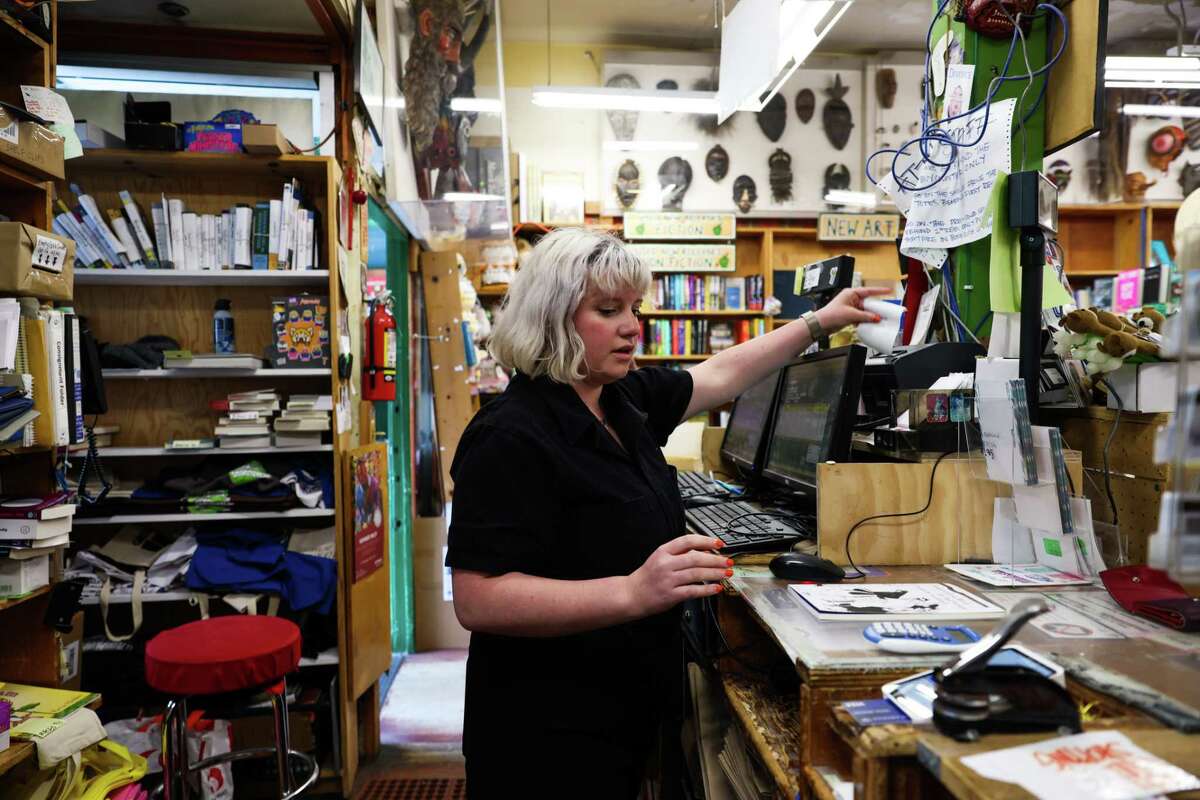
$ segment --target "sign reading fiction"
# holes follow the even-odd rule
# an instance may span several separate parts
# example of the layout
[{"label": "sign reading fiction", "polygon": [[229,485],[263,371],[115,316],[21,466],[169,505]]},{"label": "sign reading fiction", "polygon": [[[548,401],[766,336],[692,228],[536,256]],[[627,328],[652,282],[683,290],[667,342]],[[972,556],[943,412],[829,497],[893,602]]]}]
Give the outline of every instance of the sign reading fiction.
[{"label": "sign reading fiction", "polygon": [[719,213],[686,213],[626,212],[623,221],[623,232],[626,240],[733,240],[736,235],[736,220],[733,214]]},{"label": "sign reading fiction", "polygon": [[896,214],[867,214],[823,213],[818,218],[818,241],[853,241],[870,242],[893,241],[900,237],[900,216]]}]

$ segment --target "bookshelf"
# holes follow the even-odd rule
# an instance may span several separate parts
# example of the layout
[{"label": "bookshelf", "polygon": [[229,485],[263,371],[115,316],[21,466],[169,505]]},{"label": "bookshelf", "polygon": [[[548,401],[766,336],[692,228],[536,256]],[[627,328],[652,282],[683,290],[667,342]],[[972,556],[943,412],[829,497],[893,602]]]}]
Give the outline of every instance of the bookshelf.
[{"label": "bookshelf", "polygon": [[[93,150],[67,164],[67,178],[93,197],[101,209],[120,208],[118,191],[129,191],[147,223],[152,204],[165,196],[182,199],[188,211],[215,214],[234,205],[279,198],[285,181],[300,180],[307,205],[316,211],[318,267],[307,271],[79,269],[75,305],[100,342],[126,343],[154,333],[169,336],[196,354],[212,351],[212,312],[217,299],[231,300],[237,351],[261,355],[273,343],[272,298],[305,292],[329,297],[331,364],[336,364],[341,344],[337,326],[343,317],[353,343],[362,327],[358,280],[345,284],[334,265],[338,264],[338,191],[342,175],[335,160],[326,157]],[[360,442],[360,407],[352,399],[352,430],[336,431],[317,447],[287,448],[168,450],[166,441],[212,437],[216,417],[208,403],[234,392],[274,389],[285,399],[294,394],[331,394],[336,401],[345,383],[359,380],[357,367],[345,382],[332,367],[298,369],[103,369],[109,410],[95,424],[120,426],[111,446],[100,449],[106,465],[121,479],[135,485],[167,468],[186,471],[216,457],[227,468],[255,459],[323,465],[332,473],[335,508],[204,514],[166,513],[76,517],[79,547],[101,543],[123,525],[148,525],[179,533],[192,524],[224,524],[274,530],[334,527],[338,567],[335,609],[338,646],[333,657],[318,662],[337,673],[333,728],[343,767],[336,779],[348,795],[357,769],[358,752],[371,749],[369,738],[360,740],[359,707],[374,713],[378,674],[371,674],[381,654],[390,659],[390,626],[376,625],[367,631],[354,620],[376,606],[387,607],[385,570],[354,582],[352,500],[348,474],[349,451]],[[164,603],[138,634],[145,641],[158,631],[197,618],[188,605]],[[99,621],[89,609],[89,630]]]},{"label": "bookshelf", "polygon": [[1072,281],[1111,276],[1122,270],[1146,267],[1151,261],[1151,243],[1155,240],[1164,241],[1173,258],[1173,235],[1175,215],[1180,203],[1166,201],[1149,203],[1122,203],[1061,206],[1059,210],[1059,243],[1064,250],[1066,276]]}]

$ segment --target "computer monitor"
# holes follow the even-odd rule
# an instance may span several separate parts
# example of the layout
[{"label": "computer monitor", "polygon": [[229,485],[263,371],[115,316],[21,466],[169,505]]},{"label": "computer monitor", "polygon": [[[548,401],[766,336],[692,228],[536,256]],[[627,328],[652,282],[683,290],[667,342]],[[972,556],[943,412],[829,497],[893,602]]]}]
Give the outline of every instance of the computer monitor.
[{"label": "computer monitor", "polygon": [[757,478],[762,468],[768,429],[772,419],[777,390],[781,371],[776,371],[745,391],[736,399],[727,425],[720,452],[723,457],[734,464],[744,477]]},{"label": "computer monitor", "polygon": [[843,461],[848,459],[853,429],[856,420],[866,349],[863,345],[853,345],[807,356],[783,369],[763,472],[763,480],[811,496],[815,503],[817,465],[825,460]]}]

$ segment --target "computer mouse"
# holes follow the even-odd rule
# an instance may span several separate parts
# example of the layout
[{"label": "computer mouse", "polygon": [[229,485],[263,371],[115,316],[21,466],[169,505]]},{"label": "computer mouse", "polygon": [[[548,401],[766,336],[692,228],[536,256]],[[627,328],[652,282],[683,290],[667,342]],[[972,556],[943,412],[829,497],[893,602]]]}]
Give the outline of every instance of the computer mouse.
[{"label": "computer mouse", "polygon": [[784,552],[773,558],[770,563],[770,570],[776,577],[787,580],[821,582],[838,582],[846,576],[844,570],[832,562],[817,556],[793,552]]},{"label": "computer mouse", "polygon": [[728,502],[729,498],[725,497],[709,495],[696,495],[684,500],[684,504],[685,508],[695,508]]}]

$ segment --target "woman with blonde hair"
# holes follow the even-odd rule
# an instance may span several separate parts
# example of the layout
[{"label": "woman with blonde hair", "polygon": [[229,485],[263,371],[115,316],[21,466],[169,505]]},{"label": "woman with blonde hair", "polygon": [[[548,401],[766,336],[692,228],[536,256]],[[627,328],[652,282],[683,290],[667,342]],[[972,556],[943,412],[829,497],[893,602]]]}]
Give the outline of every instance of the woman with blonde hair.
[{"label": "woman with blonde hair", "polygon": [[[452,568],[455,611],[471,634],[463,746],[469,797],[634,798],[661,737],[660,765],[666,775],[679,739],[678,715],[684,689],[679,603],[717,593],[733,562],[719,553],[720,540],[685,533],[683,508],[674,476],[660,449],[678,423],[731,400],[807,348],[819,334],[879,318],[862,308],[862,300],[881,290],[851,288],[808,317],[715,355],[683,372],[659,367],[633,369],[642,299],[651,283],[650,271],[615,236],[583,229],[560,229],[543,238],[521,265],[495,323],[489,349],[497,362],[516,373],[506,391],[477,414],[461,438],[452,467],[455,488],[446,564]],[[665,796],[675,795],[669,780],[663,783]]]}]

